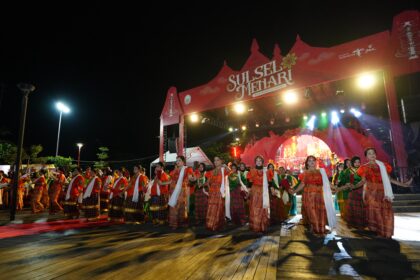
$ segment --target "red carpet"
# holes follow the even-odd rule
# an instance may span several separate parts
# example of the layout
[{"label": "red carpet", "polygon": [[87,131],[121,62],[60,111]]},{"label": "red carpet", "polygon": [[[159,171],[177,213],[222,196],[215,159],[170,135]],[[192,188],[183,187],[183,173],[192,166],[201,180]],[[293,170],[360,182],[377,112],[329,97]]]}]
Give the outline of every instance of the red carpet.
[{"label": "red carpet", "polygon": [[60,220],[48,222],[33,223],[21,224],[13,224],[5,225],[0,227],[0,239],[2,239],[20,236],[37,234],[49,232],[62,231],[71,229],[88,228],[90,227],[105,226],[113,224],[107,220],[106,216],[102,216],[98,221],[88,222],[84,219],[64,220]]}]

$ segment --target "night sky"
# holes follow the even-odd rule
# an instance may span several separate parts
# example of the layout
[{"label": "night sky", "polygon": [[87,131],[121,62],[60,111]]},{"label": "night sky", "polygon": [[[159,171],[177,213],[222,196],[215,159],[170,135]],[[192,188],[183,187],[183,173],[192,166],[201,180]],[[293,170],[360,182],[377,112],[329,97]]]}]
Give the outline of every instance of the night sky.
[{"label": "night sky", "polygon": [[392,25],[393,16],[402,11],[412,9],[420,9],[420,1],[396,1],[338,1],[341,7],[298,4],[293,7],[280,1],[276,4],[240,4],[228,6],[225,2],[214,2],[210,5],[196,0],[194,4],[166,4],[162,1],[145,8],[140,0],[130,6],[114,1],[112,5],[99,2],[90,5],[57,1],[40,7],[39,1],[31,7],[26,4],[1,5],[0,13],[1,43],[0,81],[4,86],[0,107],[2,138],[17,142],[21,96],[15,85],[19,82],[31,82],[38,88],[30,95],[24,145],[41,144],[44,148],[43,156],[55,154],[59,114],[54,105],[56,101],[63,101],[71,107],[72,113],[63,116],[59,155],[77,157],[76,142],[83,142],[82,160],[96,160],[95,151],[100,145],[109,147],[112,161],[147,157],[158,155],[159,118],[168,88],[175,85],[180,92],[203,84],[214,78],[225,60],[232,69],[239,69],[249,56],[252,37],[257,39],[262,53],[271,58],[275,42],[279,44],[284,56],[294,44],[297,33],[308,44],[321,47],[329,47],[389,29]]}]

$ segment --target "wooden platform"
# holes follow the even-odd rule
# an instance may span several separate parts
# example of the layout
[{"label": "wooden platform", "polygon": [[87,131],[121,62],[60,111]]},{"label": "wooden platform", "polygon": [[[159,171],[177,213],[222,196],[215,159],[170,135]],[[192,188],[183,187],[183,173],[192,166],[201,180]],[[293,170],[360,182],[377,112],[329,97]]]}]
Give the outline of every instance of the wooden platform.
[{"label": "wooden platform", "polygon": [[[301,224],[288,228],[275,227],[267,235],[261,235],[250,232],[246,227],[235,228],[231,227],[219,234],[214,234],[202,228],[181,229],[174,232],[165,227],[155,227],[147,225],[121,225],[47,233],[0,240],[0,271],[1,279],[166,279],[403,279],[420,279],[420,231],[418,231],[419,241],[402,241],[377,239],[364,233],[352,232],[340,223],[336,236],[331,235],[324,238],[311,236]],[[405,214],[402,218],[408,220],[399,226],[405,227],[411,223],[419,222],[420,214]]]}]

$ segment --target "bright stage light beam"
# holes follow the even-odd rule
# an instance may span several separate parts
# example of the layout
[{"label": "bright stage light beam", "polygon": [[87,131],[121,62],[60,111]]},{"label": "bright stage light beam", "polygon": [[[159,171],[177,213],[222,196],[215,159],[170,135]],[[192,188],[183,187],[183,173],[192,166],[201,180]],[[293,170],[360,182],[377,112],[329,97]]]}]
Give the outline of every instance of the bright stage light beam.
[{"label": "bright stage light beam", "polygon": [[357,79],[357,83],[360,88],[364,89],[368,89],[372,87],[376,82],[376,78],[375,77],[373,74],[363,74]]},{"label": "bright stage light beam", "polygon": [[363,114],[361,112],[353,108],[351,108],[350,111],[356,118],[358,118]]},{"label": "bright stage light beam", "polygon": [[308,129],[312,131],[314,129],[316,116],[314,115],[312,115],[310,119],[307,123],[306,125],[308,128]]},{"label": "bright stage light beam", "polygon": [[298,97],[295,91],[287,91],[283,96],[283,101],[287,104],[293,104],[297,103],[298,99]]},{"label": "bright stage light beam", "polygon": [[234,105],[234,111],[238,114],[243,114],[246,110],[246,108],[244,104],[242,103],[238,103]]},{"label": "bright stage light beam", "polygon": [[331,114],[331,123],[334,125],[338,124],[340,120],[338,116],[338,113],[336,111],[332,111]]},{"label": "bright stage light beam", "polygon": [[199,116],[195,113],[193,113],[190,117],[190,121],[194,123],[198,122],[199,118]]}]

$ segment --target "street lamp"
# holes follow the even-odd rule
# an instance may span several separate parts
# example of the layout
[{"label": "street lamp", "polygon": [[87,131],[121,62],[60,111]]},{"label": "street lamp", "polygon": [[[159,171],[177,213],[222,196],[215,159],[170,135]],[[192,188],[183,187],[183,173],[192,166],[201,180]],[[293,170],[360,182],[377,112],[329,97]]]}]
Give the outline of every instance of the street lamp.
[{"label": "street lamp", "polygon": [[83,143],[77,143],[78,149],[79,147],[78,152],[78,167],[80,167],[80,158],[81,148],[83,147]]},{"label": "street lamp", "polygon": [[69,108],[64,104],[60,102],[58,102],[57,104],[56,102],[56,107],[60,112],[59,120],[58,133],[57,137],[56,152],[55,156],[57,157],[58,155],[59,140],[61,124],[62,115],[63,111],[64,113],[68,113],[70,112],[70,108]]},{"label": "street lamp", "polygon": [[21,160],[23,143],[24,134],[26,117],[27,106],[28,100],[28,95],[35,90],[35,86],[31,84],[20,83],[16,85],[23,94],[20,122],[18,141],[18,147],[13,178],[13,186],[11,194],[11,198],[10,219],[12,222],[15,218],[16,207],[17,201],[17,190],[18,186],[19,172],[21,164]]}]

